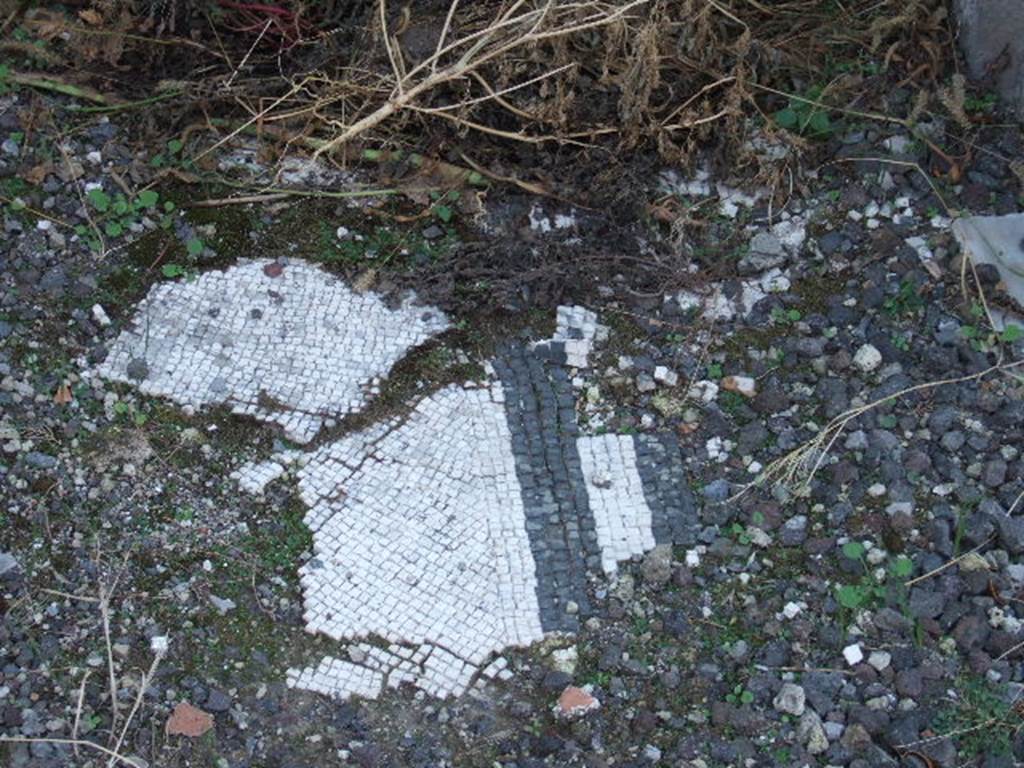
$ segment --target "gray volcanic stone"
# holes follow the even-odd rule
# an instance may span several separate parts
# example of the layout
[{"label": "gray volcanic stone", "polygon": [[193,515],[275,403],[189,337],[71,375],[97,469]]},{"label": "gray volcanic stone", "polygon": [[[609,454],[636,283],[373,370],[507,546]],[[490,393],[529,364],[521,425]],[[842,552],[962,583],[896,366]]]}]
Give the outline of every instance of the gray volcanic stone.
[{"label": "gray volcanic stone", "polygon": [[703,497],[711,502],[720,503],[725,501],[730,496],[730,486],[728,480],[720,478],[706,484],[702,490]]},{"label": "gray volcanic stone", "polygon": [[927,423],[929,430],[936,436],[940,436],[950,430],[957,418],[957,413],[956,409],[950,406],[943,406],[934,411],[929,417]]},{"label": "gray volcanic stone", "polygon": [[982,617],[973,614],[962,617],[953,629],[952,636],[960,650],[966,652],[983,645],[988,636],[990,631],[986,621]]},{"label": "gray volcanic stone", "polygon": [[[973,79],[987,78],[993,69],[997,88],[1001,96],[1016,110],[1019,117],[1024,119],[1024,18],[1019,0],[955,0],[954,6],[959,28],[959,41],[965,57],[969,76]],[[1004,66],[997,64],[1005,60]]]},{"label": "gray volcanic stone", "polygon": [[231,706],[231,698],[223,692],[217,689],[211,689],[204,704],[205,709],[213,713],[225,712],[229,710]]},{"label": "gray volcanic stone", "polygon": [[1000,486],[1005,482],[1008,468],[1007,463],[1001,459],[996,459],[986,463],[983,468],[982,481],[989,487],[996,488]]},{"label": "gray volcanic stone", "polygon": [[832,707],[836,697],[843,685],[843,676],[837,672],[812,671],[804,674],[801,681],[804,689],[807,702],[819,713],[827,713]]},{"label": "gray volcanic stone", "polygon": [[57,458],[44,453],[36,451],[31,451],[25,455],[24,460],[28,466],[38,469],[51,469],[57,466]]},{"label": "gray volcanic stone", "polygon": [[955,452],[959,450],[966,442],[966,438],[963,432],[957,431],[945,432],[940,440],[940,445],[948,451]]},{"label": "gray volcanic stone", "polygon": [[923,692],[923,679],[919,669],[907,669],[898,673],[895,682],[896,690],[901,696],[913,699],[917,699]]},{"label": "gray volcanic stone", "polygon": [[799,717],[804,713],[806,698],[804,688],[793,683],[787,683],[783,684],[779,692],[775,697],[773,701],[773,706],[777,711]]},{"label": "gray volcanic stone", "polygon": [[741,260],[738,265],[738,270],[741,275],[749,275],[759,273],[780,265],[785,262],[786,256],[781,242],[777,236],[767,232],[761,232],[754,236],[749,243],[749,252]]},{"label": "gray volcanic stone", "polygon": [[824,255],[831,255],[837,251],[844,250],[848,247],[848,242],[841,232],[831,231],[818,238],[818,245]]},{"label": "gray volcanic stone", "polygon": [[650,585],[658,586],[666,584],[671,577],[672,570],[672,548],[670,544],[657,544],[645,557],[643,562],[642,571],[644,582]]},{"label": "gray volcanic stone", "polygon": [[1012,555],[1018,555],[1024,552],[1024,519],[1015,517],[1004,517],[996,517],[996,524],[998,529],[1000,545],[1004,548]]},{"label": "gray volcanic stone", "polygon": [[1,577],[19,568],[19,564],[16,558],[12,555],[6,552],[0,552],[0,577]]},{"label": "gray volcanic stone", "polygon": [[803,543],[807,537],[808,518],[803,515],[798,515],[786,521],[780,531],[780,540],[783,545],[788,546],[797,546]]}]

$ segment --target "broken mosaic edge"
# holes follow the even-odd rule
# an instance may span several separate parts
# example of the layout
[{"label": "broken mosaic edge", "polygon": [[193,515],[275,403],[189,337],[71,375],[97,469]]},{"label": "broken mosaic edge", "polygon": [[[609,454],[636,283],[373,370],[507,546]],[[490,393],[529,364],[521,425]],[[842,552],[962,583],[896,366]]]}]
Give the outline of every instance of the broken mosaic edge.
[{"label": "broken mosaic edge", "polygon": [[440,309],[419,305],[414,294],[405,294],[396,306],[389,306],[378,293],[353,291],[340,278],[302,260],[243,259],[231,267],[206,271],[193,280],[156,283],[111,346],[104,361],[85,374],[135,386],[142,394],[165,397],[192,411],[217,405],[281,428],[289,440],[302,445],[311,441],[322,428],[349,414],[362,410],[379,390],[380,383],[408,352],[451,327],[449,319]]}]

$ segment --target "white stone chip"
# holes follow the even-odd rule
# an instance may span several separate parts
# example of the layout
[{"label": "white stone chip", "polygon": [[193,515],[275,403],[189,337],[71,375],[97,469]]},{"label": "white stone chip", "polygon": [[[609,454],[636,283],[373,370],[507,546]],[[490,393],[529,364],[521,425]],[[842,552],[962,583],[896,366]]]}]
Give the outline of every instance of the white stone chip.
[{"label": "white stone chip", "polygon": [[654,371],[653,377],[657,382],[673,388],[679,381],[679,374],[665,366],[657,366]]},{"label": "white stone chip", "polygon": [[868,658],[868,664],[876,670],[880,672],[889,667],[891,663],[892,658],[891,654],[885,651],[872,651]]},{"label": "white stone chip", "polygon": [[107,327],[111,325],[111,321],[103,306],[97,303],[92,306],[91,310],[94,320],[102,327]]},{"label": "white stone chip", "polygon": [[854,356],[853,361],[854,365],[860,370],[865,373],[870,373],[877,369],[881,364],[883,359],[879,350],[871,344],[865,344],[858,349]]},{"label": "white stone chip", "polygon": [[854,666],[860,663],[864,660],[864,654],[859,644],[851,644],[843,649],[843,656],[849,666]]}]

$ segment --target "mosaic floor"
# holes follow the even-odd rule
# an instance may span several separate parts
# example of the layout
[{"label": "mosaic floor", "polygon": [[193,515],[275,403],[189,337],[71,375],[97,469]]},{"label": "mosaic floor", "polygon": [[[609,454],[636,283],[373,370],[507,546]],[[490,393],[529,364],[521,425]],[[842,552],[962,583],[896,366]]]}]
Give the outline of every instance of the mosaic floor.
[{"label": "mosaic floor", "polygon": [[[485,367],[485,380],[450,386],[420,400],[405,418],[382,422],[306,452],[293,450],[239,467],[234,476],[243,490],[255,494],[293,469],[314,539],[314,557],[300,568],[307,629],[339,641],[339,655],[289,673],[289,685],[339,697],[374,697],[407,682],[437,697],[461,694],[478,680],[508,677],[502,650],[532,644],[552,632],[572,632],[589,613],[588,586],[593,577],[614,574],[619,563],[663,543],[692,544],[697,521],[679,450],[672,435],[582,435],[577,423],[573,372],[584,367],[607,333],[594,313],[580,307],[560,307],[554,338],[533,345],[507,344]],[[358,294],[313,265],[259,260],[208,273],[191,282],[160,283],[151,292],[96,373],[193,408],[219,403],[279,426],[294,442],[307,443],[323,428],[366,404],[390,370],[408,351],[449,326],[444,314],[408,299],[394,307],[371,293]]]}]

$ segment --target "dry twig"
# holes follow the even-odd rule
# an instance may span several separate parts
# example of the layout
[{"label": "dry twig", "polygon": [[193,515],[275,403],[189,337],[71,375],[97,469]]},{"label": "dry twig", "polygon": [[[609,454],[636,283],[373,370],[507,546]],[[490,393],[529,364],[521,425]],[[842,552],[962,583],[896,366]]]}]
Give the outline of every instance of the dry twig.
[{"label": "dry twig", "polygon": [[133,768],[137,768],[137,762],[114,751],[88,740],[53,738],[34,738],[0,735],[0,743],[47,744],[57,744],[70,745],[76,747],[88,747],[110,757],[110,765],[120,763]]},{"label": "dry twig", "polygon": [[920,582],[928,579],[941,573],[965,559],[971,555],[976,553],[992,541],[992,537],[990,537],[970,550],[956,557],[926,573],[905,582],[904,586],[908,588]]},{"label": "dry twig", "polygon": [[542,41],[560,38],[609,25],[649,2],[649,0],[632,0],[619,7],[607,7],[592,0],[587,2],[557,2],[551,0],[536,8],[524,10],[525,0],[517,0],[487,27],[464,35],[445,45],[457,2],[452,3],[434,53],[406,72],[396,41],[388,30],[386,0],[379,0],[378,6],[381,31],[391,68],[390,94],[386,101],[368,114],[341,128],[341,132],[315,151],[314,157],[332,153],[400,112],[411,110],[446,118],[462,126],[510,139],[535,143],[557,137],[537,137],[518,132],[500,130],[448,113],[452,110],[500,99],[512,91],[547,80],[576,65],[569,64],[549,70],[520,84],[489,92],[478,98],[449,107],[429,108],[418,102],[440,87],[471,77],[486,64]]}]

